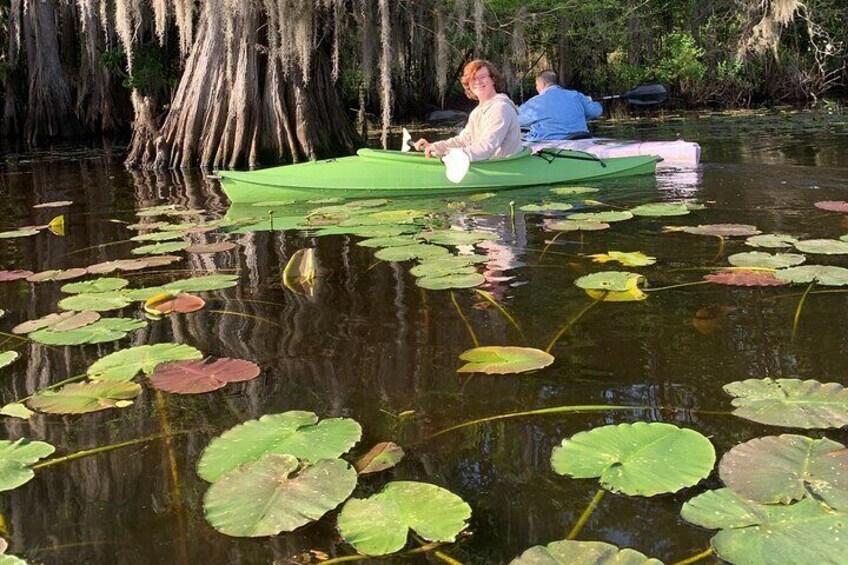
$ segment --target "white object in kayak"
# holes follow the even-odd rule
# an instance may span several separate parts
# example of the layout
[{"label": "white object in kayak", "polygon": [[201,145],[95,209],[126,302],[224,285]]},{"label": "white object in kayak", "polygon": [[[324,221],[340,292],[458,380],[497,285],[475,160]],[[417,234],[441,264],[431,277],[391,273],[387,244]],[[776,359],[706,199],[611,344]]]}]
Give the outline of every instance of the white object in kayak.
[{"label": "white object in kayak", "polygon": [[606,138],[590,138],[578,140],[554,140],[531,142],[524,143],[535,152],[544,148],[557,148],[587,152],[601,158],[623,157],[653,155],[660,156],[663,160],[656,165],[658,169],[666,167],[693,167],[699,165],[701,148],[699,144],[682,140],[668,141],[639,141],[621,140]]},{"label": "white object in kayak", "polygon": [[470,157],[461,149],[457,148],[453,148],[441,159],[446,168],[446,176],[451,183],[458,184],[464,178],[470,167]]}]

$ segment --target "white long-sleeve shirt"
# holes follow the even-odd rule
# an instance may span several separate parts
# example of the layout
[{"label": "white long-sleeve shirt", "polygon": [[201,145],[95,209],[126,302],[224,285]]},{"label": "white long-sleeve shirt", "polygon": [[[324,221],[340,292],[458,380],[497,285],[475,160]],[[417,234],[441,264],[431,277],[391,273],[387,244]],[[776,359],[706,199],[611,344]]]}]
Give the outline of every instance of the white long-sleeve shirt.
[{"label": "white long-sleeve shirt", "polygon": [[470,113],[467,125],[457,136],[431,144],[432,152],[443,157],[451,148],[460,148],[467,154],[471,161],[478,161],[493,158],[505,158],[518,153],[523,149],[517,108],[506,94],[497,94],[487,102],[479,105]]}]

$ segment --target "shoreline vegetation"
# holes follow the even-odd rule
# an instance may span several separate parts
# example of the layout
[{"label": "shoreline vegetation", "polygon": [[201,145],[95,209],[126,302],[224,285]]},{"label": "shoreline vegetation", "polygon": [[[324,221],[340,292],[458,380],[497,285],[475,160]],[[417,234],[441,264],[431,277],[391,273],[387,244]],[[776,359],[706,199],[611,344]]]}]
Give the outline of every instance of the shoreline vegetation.
[{"label": "shoreline vegetation", "polygon": [[[90,0],[25,2],[13,0],[0,9],[0,77],[3,81],[1,136],[36,147],[61,140],[89,136],[131,136],[125,164],[139,168],[247,168],[350,153],[378,128],[381,144],[386,147],[391,126],[421,119],[437,108],[467,110],[457,78],[464,62],[475,57],[489,58],[505,72],[508,94],[519,103],[531,95],[533,75],[546,67],[556,70],[564,84],[596,96],[621,93],[639,84],[658,82],[668,85],[673,99],[663,112],[686,110],[712,111],[782,106],[809,107],[831,114],[844,114],[848,65],[848,9],[841,0],[795,0],[641,1],[587,0],[457,0],[434,4],[411,0],[172,0]],[[617,118],[631,113],[623,103],[609,104],[604,115]]]}]

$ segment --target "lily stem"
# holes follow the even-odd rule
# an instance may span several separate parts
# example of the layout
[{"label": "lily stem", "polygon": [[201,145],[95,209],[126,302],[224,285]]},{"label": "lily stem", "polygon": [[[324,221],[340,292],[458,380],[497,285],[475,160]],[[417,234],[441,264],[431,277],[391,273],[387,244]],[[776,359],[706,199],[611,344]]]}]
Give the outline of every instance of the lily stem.
[{"label": "lily stem", "polygon": [[161,433],[137,439],[99,447],[81,451],[64,456],[47,460],[30,466],[29,469],[36,470],[94,455],[111,451],[125,447],[146,443],[160,439],[186,434],[193,430],[185,430],[167,434]]},{"label": "lily stem", "polygon": [[801,297],[795,312],[793,323],[792,339],[795,339],[798,330],[800,318],[803,306],[808,296],[814,287],[815,285],[815,278],[809,285],[804,293]]},{"label": "lily stem", "polygon": [[520,335],[524,342],[527,343],[527,339],[522,329],[516,319],[501,305],[497,301],[489,292],[478,290],[480,289],[474,289],[477,294],[481,296],[494,306],[512,325]]},{"label": "lily stem", "polygon": [[689,565],[695,563],[704,559],[714,554],[712,547],[700,553],[693,556],[677,562],[672,565]]},{"label": "lily stem", "polygon": [[573,527],[568,534],[566,540],[574,540],[580,533],[592,514],[599,504],[606,491],[601,488],[596,493]]},{"label": "lily stem", "polygon": [[470,336],[475,347],[479,347],[479,341],[471,325],[466,317],[463,313],[456,299],[455,293],[452,290],[450,294],[453,305],[454,305],[459,316],[463,322]]},{"label": "lily stem", "polygon": [[591,309],[599,303],[603,301],[606,296],[606,292],[597,299],[584,308],[573,318],[565,325],[564,325],[554,337],[545,350],[546,353],[550,353],[551,351],[562,336],[584,315]]}]

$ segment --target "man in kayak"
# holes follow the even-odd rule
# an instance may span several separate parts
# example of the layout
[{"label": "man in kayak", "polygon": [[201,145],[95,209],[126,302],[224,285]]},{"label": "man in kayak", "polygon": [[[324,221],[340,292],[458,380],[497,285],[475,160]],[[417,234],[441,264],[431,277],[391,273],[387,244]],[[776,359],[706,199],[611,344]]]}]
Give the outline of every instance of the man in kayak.
[{"label": "man in kayak", "polygon": [[503,78],[491,62],[483,60],[473,60],[465,66],[461,80],[467,98],[480,101],[478,105],[470,114],[467,125],[457,136],[441,141],[431,143],[424,139],[420,139],[414,144],[417,150],[424,150],[428,157],[434,156],[441,157],[446,155],[450,149],[459,148],[474,162],[494,158],[504,158],[520,153],[522,146],[517,108],[507,95],[502,93],[503,87]]},{"label": "man in kayak", "polygon": [[557,75],[553,71],[547,70],[538,75],[535,82],[538,95],[531,98],[519,107],[519,119],[521,127],[529,130],[524,137],[526,141],[585,139],[591,137],[588,131],[587,119],[594,119],[600,116],[603,110],[601,104],[577,91],[564,89],[557,84]]}]

